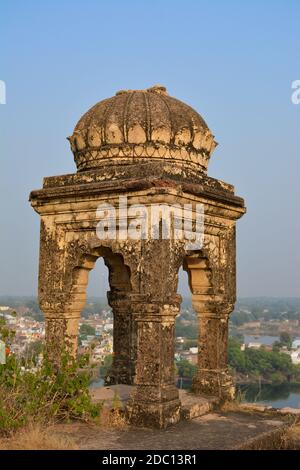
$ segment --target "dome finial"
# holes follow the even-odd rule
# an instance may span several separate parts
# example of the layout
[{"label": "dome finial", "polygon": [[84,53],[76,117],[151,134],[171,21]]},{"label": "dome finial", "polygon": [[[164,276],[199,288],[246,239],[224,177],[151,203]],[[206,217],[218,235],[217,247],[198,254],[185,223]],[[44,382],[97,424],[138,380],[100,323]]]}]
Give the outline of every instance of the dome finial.
[{"label": "dome finial", "polygon": [[116,96],[129,93],[138,92],[146,92],[155,93],[167,96],[168,94],[166,87],[160,84],[155,84],[155,85],[146,89],[142,90],[138,89],[140,90],[129,89],[127,90],[123,89],[116,92]]},{"label": "dome finial", "polygon": [[153,93],[155,93],[165,95],[167,96],[168,94],[166,87],[160,84],[157,84],[147,89],[146,91]]}]

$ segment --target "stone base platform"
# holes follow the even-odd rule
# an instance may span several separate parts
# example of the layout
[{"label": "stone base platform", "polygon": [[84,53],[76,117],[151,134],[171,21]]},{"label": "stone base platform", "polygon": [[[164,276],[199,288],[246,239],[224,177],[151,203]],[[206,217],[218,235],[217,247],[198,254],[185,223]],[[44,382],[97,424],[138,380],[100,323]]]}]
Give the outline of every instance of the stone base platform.
[{"label": "stone base platform", "polygon": [[[106,428],[81,424],[64,425],[58,430],[65,432],[78,443],[80,449],[140,450],[200,450],[277,449],[283,448],[284,442],[283,436],[296,418],[290,419],[290,413],[281,413],[277,410],[268,410],[261,406],[249,405],[233,406],[226,411],[218,410],[219,400],[215,398],[199,396],[184,390],[179,390],[181,405],[181,418],[180,422],[163,430],[139,428],[129,425],[124,428]],[[126,385],[115,385],[91,390],[93,402],[105,400],[105,406],[110,407],[117,401],[119,406],[124,407],[134,387]]]},{"label": "stone base platform", "polygon": [[[187,420],[188,419],[193,419],[211,412],[219,403],[218,398],[199,396],[185,390],[179,390],[179,396],[181,403],[181,419]],[[104,405],[111,408],[117,400],[119,405],[122,409],[126,404],[130,395],[134,391],[134,386],[120,384],[94,389],[91,390],[91,395],[94,402],[100,401],[104,400]]]},{"label": "stone base platform", "polygon": [[65,424],[57,425],[55,431],[60,434],[68,437],[77,444],[79,449],[88,450],[197,450],[231,450],[278,449],[282,448],[283,436],[289,425],[287,420],[282,417],[271,417],[266,414],[265,418],[262,414],[251,414],[244,412],[215,412],[190,420],[182,420],[177,424],[164,430],[135,428],[131,426],[119,429],[80,423]]},{"label": "stone base platform", "polygon": [[134,389],[134,386],[122,384],[117,385],[105,386],[94,389],[90,389],[90,394],[94,403],[105,400],[105,405],[112,406],[114,399],[118,398],[122,407],[125,405]]}]

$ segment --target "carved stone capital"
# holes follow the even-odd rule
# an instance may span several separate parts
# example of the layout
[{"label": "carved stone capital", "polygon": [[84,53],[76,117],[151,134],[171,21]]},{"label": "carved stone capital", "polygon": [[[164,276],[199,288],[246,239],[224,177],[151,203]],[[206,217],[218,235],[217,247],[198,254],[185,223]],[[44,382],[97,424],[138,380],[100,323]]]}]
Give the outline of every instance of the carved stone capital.
[{"label": "carved stone capital", "polygon": [[142,321],[156,322],[169,321],[175,321],[175,318],[179,311],[180,310],[181,296],[176,294],[173,297],[160,302],[136,302],[132,304],[133,314],[134,317],[137,322]]},{"label": "carved stone capital", "polygon": [[127,293],[122,292],[118,292],[110,291],[107,294],[108,303],[113,310],[117,310],[121,313],[122,311],[127,312],[128,312],[130,308],[132,303],[130,297]]},{"label": "carved stone capital", "polygon": [[206,300],[201,299],[201,296],[193,296],[192,305],[197,314],[201,318],[212,318],[219,319],[223,318],[226,319],[234,309],[234,304],[230,302],[226,302],[220,299],[204,299]]}]

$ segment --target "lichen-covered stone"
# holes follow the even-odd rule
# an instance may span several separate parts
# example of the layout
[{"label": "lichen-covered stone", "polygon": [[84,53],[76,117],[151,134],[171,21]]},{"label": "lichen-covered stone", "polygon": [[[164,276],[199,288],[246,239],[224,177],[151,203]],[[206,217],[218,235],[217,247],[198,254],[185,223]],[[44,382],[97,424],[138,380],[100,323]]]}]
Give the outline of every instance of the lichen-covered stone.
[{"label": "lichen-covered stone", "polygon": [[[127,407],[127,418],[134,424],[161,427],[177,422],[180,417],[180,400],[174,381],[174,326],[181,299],[177,294],[178,272],[181,265],[187,270],[193,305],[199,319],[199,355],[198,368],[193,387],[195,393],[204,393],[223,399],[232,398],[234,387],[227,368],[228,317],[234,306],[236,283],[235,256],[235,222],[245,212],[244,201],[235,195],[233,185],[206,176],[208,160],[215,144],[213,137],[202,118],[191,108],[166,94],[164,87],[159,86],[148,90],[123,92],[110,99],[100,102],[80,120],[70,140],[78,169],[75,174],[45,178],[43,189],[32,191],[30,197],[31,204],[41,217],[39,284],[39,301],[46,318],[46,340],[50,358],[59,365],[60,352],[65,345],[76,355],[78,326],[81,311],[85,305],[88,275],[99,257],[103,257],[109,272],[109,285],[108,301],[113,311],[114,323],[114,361],[106,379],[108,383],[135,384],[135,391]],[[121,227],[117,226],[117,238],[101,240],[96,235],[97,218],[96,211],[100,203],[117,204],[119,196],[127,196],[127,205],[142,204],[150,214],[151,204],[190,204],[194,218],[197,204],[204,204],[204,241],[201,249],[188,250],[184,239],[154,239],[136,240],[119,237]]]}]

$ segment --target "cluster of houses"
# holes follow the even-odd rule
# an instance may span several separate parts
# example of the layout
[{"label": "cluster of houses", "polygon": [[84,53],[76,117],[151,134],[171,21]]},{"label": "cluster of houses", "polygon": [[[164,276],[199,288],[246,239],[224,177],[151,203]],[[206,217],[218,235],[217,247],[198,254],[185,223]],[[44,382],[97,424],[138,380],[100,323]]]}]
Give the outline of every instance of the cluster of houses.
[{"label": "cluster of houses", "polygon": [[[183,348],[187,338],[181,337],[176,337],[176,348],[175,359],[178,361],[185,359],[191,363],[191,364],[196,365],[198,360],[198,347],[191,347],[187,349]],[[292,363],[296,365],[300,364],[300,338],[293,341],[291,349],[289,349],[285,346],[280,348],[280,352],[290,355]],[[250,342],[241,344],[241,349],[243,352],[246,348],[255,349],[259,349],[262,347],[267,350],[272,351],[273,347],[272,344],[267,345],[260,342],[255,342],[254,341]]]},{"label": "cluster of houses", "polygon": [[26,350],[30,344],[39,341],[43,341],[45,336],[45,327],[43,322],[39,322],[28,316],[16,316],[11,308],[7,306],[0,306],[0,317],[4,318],[6,325],[15,331],[15,335],[11,343],[7,345],[12,352],[19,356],[23,355]]},{"label": "cluster of houses", "polygon": [[198,347],[191,347],[187,349],[183,349],[186,338],[184,337],[176,337],[176,345],[175,360],[178,361],[182,360],[186,360],[191,363],[191,364],[196,365],[198,361]]},{"label": "cluster of houses", "polygon": [[[113,353],[113,325],[110,309],[104,310],[99,313],[91,315],[87,318],[82,319],[80,326],[83,324],[89,325],[94,334],[85,335],[79,338],[79,353],[89,353],[91,357],[92,362],[101,364],[106,356]],[[12,344],[9,345],[11,351],[20,356],[24,353],[29,345],[37,341],[43,341],[45,336],[45,329],[44,322],[37,321],[23,312],[19,312],[15,315],[12,308],[8,306],[0,306],[0,317],[4,318],[7,325],[16,331]],[[187,360],[192,364],[196,365],[198,360],[198,347],[193,347],[185,348],[186,337],[176,337],[176,349],[175,360]],[[293,341],[290,351],[287,347],[281,347],[280,351],[290,355],[293,364],[300,364],[300,338]],[[254,336],[254,341],[246,342],[240,346],[242,351],[247,348],[258,349],[262,347],[268,350],[272,350],[272,344],[266,345],[260,342],[257,336],[258,342]],[[260,327],[262,322],[250,322],[246,326],[254,329]],[[290,322],[293,327],[298,326],[298,319]],[[187,324],[191,323],[187,320]]]},{"label": "cluster of houses", "polygon": [[107,355],[112,354],[113,350],[113,325],[111,317],[111,312],[108,310],[104,310],[99,314],[90,315],[89,318],[81,322],[79,326],[84,324],[88,325],[94,329],[95,334],[91,334],[87,335],[83,338],[80,337],[80,342],[79,353],[89,353],[93,363],[97,363],[102,362]]},{"label": "cluster of houses", "polygon": [[[89,352],[92,362],[97,363],[102,362],[107,355],[113,353],[113,325],[111,317],[111,312],[108,310],[104,310],[99,314],[92,315],[88,318],[81,321],[80,326],[84,323],[89,325],[94,329],[95,334],[84,336],[80,341],[79,353],[84,353]],[[39,341],[44,341],[45,335],[45,322],[37,321],[30,316],[20,316],[20,312],[16,315],[11,307],[7,306],[0,306],[0,317],[4,318],[6,325],[15,331],[15,336],[8,346],[10,351],[20,357],[25,353],[27,348],[33,343]]]},{"label": "cluster of houses", "polygon": [[[289,349],[285,346],[280,347],[280,352],[290,355],[292,363],[296,365],[300,364],[300,340],[296,338],[292,343],[291,349]],[[251,342],[247,343],[243,343],[241,346],[241,350],[243,351],[247,348],[255,349],[259,349],[263,347],[267,350],[271,351],[273,347],[271,343],[271,345],[266,345],[260,342]]]}]

